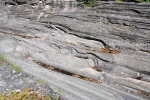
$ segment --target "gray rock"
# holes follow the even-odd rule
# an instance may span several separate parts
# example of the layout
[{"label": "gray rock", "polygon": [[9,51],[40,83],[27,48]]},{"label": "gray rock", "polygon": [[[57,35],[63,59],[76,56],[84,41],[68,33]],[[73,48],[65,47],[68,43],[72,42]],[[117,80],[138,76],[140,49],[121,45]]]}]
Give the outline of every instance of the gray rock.
[{"label": "gray rock", "polygon": [[[35,8],[29,4],[18,6],[4,6],[8,11],[4,13],[8,17],[0,16],[0,22],[4,24],[0,24],[0,53],[4,54],[9,59],[10,63],[14,63],[22,68],[27,73],[41,79],[46,80],[51,88],[60,88],[63,92],[62,96],[68,100],[134,100],[149,100],[150,86],[149,80],[150,74],[150,46],[149,13],[150,5],[146,4],[105,2],[97,2],[94,8],[88,8],[80,9],[77,2],[71,10],[67,4],[66,9],[61,9],[58,4],[55,8],[47,4],[51,1],[46,1],[46,7],[44,3],[39,3]],[[26,88],[32,80],[32,78],[26,78],[27,75],[15,73],[12,83],[7,85],[12,88]],[[9,83],[12,74],[5,75],[3,72],[0,77],[6,79],[5,81]],[[54,70],[50,70],[45,68],[42,68],[46,66],[52,66]],[[88,82],[84,78],[95,81],[96,83]],[[80,76],[80,80],[72,75],[72,74]],[[6,10],[2,9],[2,13]],[[38,83],[35,87],[39,87]],[[101,81],[102,84],[97,83]],[[20,79],[25,78],[22,80],[17,80]]]},{"label": "gray rock", "polygon": [[4,74],[1,75],[0,80],[0,92],[5,93],[10,93],[10,91],[19,91],[27,89],[25,88],[30,88],[34,90],[35,91],[41,92],[44,96],[52,96],[52,95],[56,97],[60,98],[60,95],[58,93],[54,92],[55,91],[46,84],[38,82],[40,81],[38,80],[45,81],[41,79],[39,79],[37,78],[24,72],[14,73],[13,68],[12,70],[11,66],[7,65],[6,66],[2,66],[1,65],[0,70],[3,70],[3,73],[11,74],[10,75],[10,76],[11,77],[7,77],[5,76],[9,76],[9,75]]}]

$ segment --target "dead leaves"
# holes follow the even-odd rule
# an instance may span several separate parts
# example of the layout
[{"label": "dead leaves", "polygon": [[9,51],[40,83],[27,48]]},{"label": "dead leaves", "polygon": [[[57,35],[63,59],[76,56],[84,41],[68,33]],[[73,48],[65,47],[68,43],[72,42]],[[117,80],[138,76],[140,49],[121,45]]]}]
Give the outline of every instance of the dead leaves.
[{"label": "dead leaves", "polygon": [[87,49],[86,50],[95,52],[104,53],[113,54],[117,54],[121,52],[118,50],[106,48],[102,48],[101,50],[97,50]]}]

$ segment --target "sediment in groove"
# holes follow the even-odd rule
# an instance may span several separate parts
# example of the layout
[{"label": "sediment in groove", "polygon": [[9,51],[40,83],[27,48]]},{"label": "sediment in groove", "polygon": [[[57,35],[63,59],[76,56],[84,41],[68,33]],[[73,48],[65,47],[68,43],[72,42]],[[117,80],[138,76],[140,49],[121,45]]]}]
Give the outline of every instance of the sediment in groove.
[{"label": "sediment in groove", "polygon": [[[90,78],[77,74],[63,70],[56,68],[50,65],[45,64],[35,60],[33,60],[34,62],[41,66],[43,66],[43,67],[53,71],[67,75],[78,78],[84,80],[92,82],[99,84],[103,83],[95,79]],[[99,71],[101,70],[99,70],[94,67],[91,67],[94,69]]]}]

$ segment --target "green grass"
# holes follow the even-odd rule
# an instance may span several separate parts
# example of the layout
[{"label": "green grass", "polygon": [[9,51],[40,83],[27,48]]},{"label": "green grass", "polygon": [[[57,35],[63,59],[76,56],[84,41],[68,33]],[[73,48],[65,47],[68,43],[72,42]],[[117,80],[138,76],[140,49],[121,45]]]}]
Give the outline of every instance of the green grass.
[{"label": "green grass", "polygon": [[41,93],[37,92],[34,92],[34,91],[30,89],[26,89],[26,90],[19,92],[11,92],[8,94],[2,95],[4,94],[0,93],[0,100],[54,100],[50,98],[52,97],[47,96],[45,97],[43,97]]},{"label": "green grass", "polygon": [[8,62],[9,61],[4,55],[0,54],[0,62]]},{"label": "green grass", "polygon": [[[4,65],[5,63],[9,63],[9,61],[4,55],[0,54],[0,65]],[[19,72],[23,72],[23,70],[19,67],[14,64],[11,64],[11,67],[14,71]]]},{"label": "green grass", "polygon": [[47,83],[49,82],[39,79],[41,80],[38,80],[39,83],[45,85],[49,84]]},{"label": "green grass", "polygon": [[63,90],[60,88],[54,88],[55,91],[59,94],[63,95]]},{"label": "green grass", "polygon": [[122,2],[122,0],[114,0],[117,2]]},{"label": "green grass", "polygon": [[150,2],[150,0],[146,0],[146,2]]},{"label": "green grass", "polygon": [[129,26],[132,28],[136,28],[136,26],[134,25]]},{"label": "green grass", "polygon": [[59,98],[53,95],[51,96],[52,100],[59,100]]},{"label": "green grass", "polygon": [[[144,0],[136,0],[139,2],[145,2]],[[150,0],[146,0],[146,2],[149,2],[150,2]]]},{"label": "green grass", "polygon": [[99,0],[80,0],[80,3],[85,5],[86,6],[90,7],[94,7],[94,3],[98,1],[101,1]]},{"label": "green grass", "polygon": [[[150,0],[145,0],[147,1],[141,0],[135,0],[138,2],[150,2]],[[125,1],[123,0],[114,0],[117,2],[123,2]],[[127,2],[130,2],[128,0],[124,0]]]},{"label": "green grass", "polygon": [[88,4],[84,4],[89,7],[94,7],[94,3],[90,3]]},{"label": "green grass", "polygon": [[14,71],[19,72],[23,72],[23,68],[22,70],[19,66],[17,66],[14,64],[12,64],[11,67]]}]

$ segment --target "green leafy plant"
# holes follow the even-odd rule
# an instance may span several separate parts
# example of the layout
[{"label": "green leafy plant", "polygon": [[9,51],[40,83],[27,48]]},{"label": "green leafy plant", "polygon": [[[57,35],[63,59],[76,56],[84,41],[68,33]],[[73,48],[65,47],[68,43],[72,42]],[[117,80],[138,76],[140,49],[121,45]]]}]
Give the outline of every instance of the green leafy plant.
[{"label": "green leafy plant", "polygon": [[14,71],[19,72],[23,72],[23,68],[22,70],[19,66],[17,66],[14,64],[12,64],[11,67]]},{"label": "green leafy plant", "polygon": [[49,84],[47,83],[49,82],[39,79],[41,80],[38,80],[39,83],[45,85]]}]

